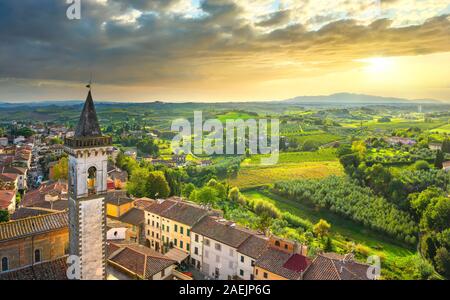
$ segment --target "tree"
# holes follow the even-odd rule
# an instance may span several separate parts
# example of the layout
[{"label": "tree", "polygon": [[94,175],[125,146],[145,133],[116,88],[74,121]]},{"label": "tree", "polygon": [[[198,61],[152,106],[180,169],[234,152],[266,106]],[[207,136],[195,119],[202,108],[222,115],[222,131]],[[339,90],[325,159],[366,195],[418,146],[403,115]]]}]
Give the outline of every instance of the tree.
[{"label": "tree", "polygon": [[149,177],[149,173],[148,169],[137,167],[139,168],[135,168],[131,174],[130,179],[127,184],[127,189],[128,193],[137,197],[144,197],[149,196],[148,189]]},{"label": "tree", "polygon": [[218,202],[217,192],[214,188],[206,186],[199,190],[195,190],[195,191],[191,193],[190,198],[193,201],[204,204],[214,204]]},{"label": "tree", "polygon": [[367,151],[366,145],[365,145],[364,141],[360,140],[358,141],[354,141],[352,144],[352,151],[358,154],[359,158],[362,159],[363,159]]},{"label": "tree", "polygon": [[149,173],[148,180],[148,193],[151,198],[165,198],[169,196],[170,194],[170,188],[168,183],[162,171],[154,171]]},{"label": "tree", "polygon": [[443,163],[445,159],[443,151],[438,150],[436,154],[435,163],[434,161],[434,166],[438,169],[442,169],[443,167]]},{"label": "tree", "polygon": [[324,250],[326,252],[331,252],[333,251],[333,247],[332,240],[330,237],[327,237],[325,241]]},{"label": "tree", "polygon": [[10,218],[9,212],[6,210],[0,210],[0,223],[4,222],[8,222]]},{"label": "tree", "polygon": [[431,203],[427,207],[421,219],[420,224],[423,229],[428,230],[439,232],[444,230],[450,227],[450,201],[446,196],[441,196],[436,198],[433,198]]},{"label": "tree", "polygon": [[446,138],[443,142],[442,147],[442,152],[446,153],[450,153],[450,139]]},{"label": "tree", "polygon": [[268,235],[269,231],[273,221],[273,219],[269,214],[265,213],[263,213],[259,218],[257,227],[266,235]]},{"label": "tree", "polygon": [[450,278],[450,255],[447,249],[443,247],[442,247],[438,249],[437,250],[434,259],[437,271],[442,274],[446,276],[448,278]]},{"label": "tree", "polygon": [[254,206],[254,210],[256,214],[260,216],[265,215],[275,219],[280,217],[281,215],[280,211],[271,203],[263,201],[257,201]]},{"label": "tree", "polygon": [[53,178],[50,179],[57,180],[61,180],[59,179],[67,180],[68,178],[68,158],[66,157],[62,157],[59,161],[53,168]]},{"label": "tree", "polygon": [[191,183],[190,183],[183,185],[182,192],[182,196],[186,198],[189,198],[191,194],[195,189],[195,185]]},{"label": "tree", "polygon": [[331,227],[331,226],[326,220],[320,219],[318,223],[315,224],[313,228],[313,232],[319,237],[322,237],[327,236]]},{"label": "tree", "polygon": [[233,202],[238,202],[241,195],[239,189],[236,187],[234,187],[229,191],[228,196],[229,200],[231,200]]},{"label": "tree", "polygon": [[415,170],[429,170],[431,168],[429,163],[427,161],[421,160],[419,160],[415,162],[414,167]]}]

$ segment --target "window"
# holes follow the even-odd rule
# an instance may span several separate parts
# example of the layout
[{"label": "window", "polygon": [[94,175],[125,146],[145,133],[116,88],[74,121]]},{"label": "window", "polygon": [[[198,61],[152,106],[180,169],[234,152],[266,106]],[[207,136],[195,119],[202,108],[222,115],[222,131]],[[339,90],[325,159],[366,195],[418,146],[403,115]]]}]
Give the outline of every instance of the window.
[{"label": "window", "polygon": [[156,238],[159,239],[159,235],[160,234],[156,233]]},{"label": "window", "polygon": [[189,251],[190,251],[190,245],[188,242],[186,245],[186,250]]},{"label": "window", "polygon": [[9,264],[8,259],[7,257],[3,257],[1,261],[1,270],[2,272],[10,270],[9,269]]},{"label": "window", "polygon": [[241,268],[240,270],[240,276],[243,277],[244,276],[244,272]]},{"label": "window", "polygon": [[243,264],[245,260],[244,256],[241,256],[241,261]]},{"label": "window", "polygon": [[152,236],[153,237],[154,237],[154,233],[153,230],[151,234]]},{"label": "window", "polygon": [[147,223],[149,226],[150,224],[150,220],[148,218]]},{"label": "window", "polygon": [[161,239],[164,243],[165,238],[162,234]]},{"label": "window", "polygon": [[180,245],[179,246],[182,250],[183,248],[183,241],[180,240]]},{"label": "window", "polygon": [[255,265],[255,261],[253,259],[251,262],[251,266],[254,267]]},{"label": "window", "polygon": [[205,244],[206,246],[210,246],[210,241],[207,239],[205,239]]},{"label": "window", "polygon": [[150,235],[150,230],[147,230],[147,235]]},{"label": "window", "polygon": [[263,275],[266,280],[268,277],[268,273],[264,272],[264,273]]},{"label": "window", "polygon": [[187,236],[190,236],[190,229],[187,229]]},{"label": "window", "polygon": [[258,275],[258,269],[256,269],[255,272],[256,275]]},{"label": "window", "polygon": [[280,242],[279,241],[275,241],[275,246],[280,247]]},{"label": "window", "polygon": [[165,230],[165,226],[166,225],[162,224],[162,230]]},{"label": "window", "polygon": [[41,262],[41,251],[38,249],[37,248],[34,252],[34,262],[37,263]]},{"label": "window", "polygon": [[152,226],[154,227],[155,226],[155,222],[153,220],[152,222]]},{"label": "window", "polygon": [[174,239],[174,245],[177,246],[177,241],[178,243],[177,239]]},{"label": "window", "polygon": [[215,248],[217,251],[221,251],[221,245],[219,243],[215,243]]},{"label": "window", "polygon": [[184,227],[181,227],[180,225],[180,233],[183,234],[184,234]]},{"label": "window", "polygon": [[195,234],[195,242],[199,242],[199,238],[198,234]]},{"label": "window", "polygon": [[166,229],[168,229],[165,231],[169,232],[169,226],[168,225]]},{"label": "window", "polygon": [[195,247],[194,250],[194,254],[197,255],[198,255],[198,247]]},{"label": "window", "polygon": [[174,227],[174,232],[177,232],[178,230],[178,225],[175,224]]},{"label": "window", "polygon": [[159,228],[159,223],[157,221],[156,225],[156,228]]},{"label": "window", "polygon": [[284,246],[285,249],[288,249],[288,245],[286,243]]}]

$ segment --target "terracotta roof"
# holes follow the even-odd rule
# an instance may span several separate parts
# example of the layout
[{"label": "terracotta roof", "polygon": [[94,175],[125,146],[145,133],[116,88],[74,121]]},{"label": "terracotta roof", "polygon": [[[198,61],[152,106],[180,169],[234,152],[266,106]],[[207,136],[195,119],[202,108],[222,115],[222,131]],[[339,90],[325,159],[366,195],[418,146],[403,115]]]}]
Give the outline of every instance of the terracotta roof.
[{"label": "terracotta roof", "polygon": [[60,212],[51,214],[38,216],[29,218],[12,221],[4,223],[0,223],[0,241],[21,238],[27,236],[33,235],[60,229],[68,227],[68,216],[67,212]]},{"label": "terracotta roof", "polygon": [[0,182],[12,182],[17,180],[18,178],[18,174],[10,173],[2,173],[4,174],[0,174]]},{"label": "terracotta roof", "polygon": [[142,278],[149,279],[154,275],[160,272],[170,266],[176,264],[176,261],[172,260],[161,254],[151,249],[140,245],[130,244],[128,245],[115,245],[123,249],[122,250],[116,249],[109,258],[108,260],[138,275]]},{"label": "terracotta roof", "polygon": [[344,256],[333,253],[327,253],[323,254],[319,254],[313,261],[304,274],[304,280],[368,280],[367,275],[368,265],[360,263],[350,260],[344,261]]},{"label": "terracotta roof", "polygon": [[126,191],[108,191],[106,195],[105,202],[110,204],[117,205],[121,205],[132,202],[134,201],[129,197],[127,195]]},{"label": "terracotta roof", "polygon": [[197,233],[209,238],[220,242],[232,247],[237,248],[246,240],[252,235],[248,232],[246,232],[235,227],[234,223],[221,219],[214,217],[205,217],[192,228],[192,232]]},{"label": "terracotta roof", "polygon": [[134,201],[134,205],[137,209],[138,208],[145,210],[148,206],[149,207],[155,203],[157,202],[153,199],[147,198],[144,197],[144,198],[135,199]]},{"label": "terracotta roof", "polygon": [[208,214],[208,210],[203,208],[198,207],[187,203],[179,202],[177,203],[161,213],[161,216],[189,226],[193,226],[205,216]]},{"label": "terracotta roof", "polygon": [[145,221],[145,215],[143,210],[136,208],[131,208],[130,210],[119,218],[120,221],[127,224],[138,225],[143,224]]},{"label": "terracotta roof", "polygon": [[265,237],[260,235],[252,235],[238,247],[238,252],[250,257],[256,259],[266,250],[269,244],[268,238]]},{"label": "terracotta roof", "polygon": [[56,211],[47,210],[43,209],[32,208],[22,207],[23,208],[16,209],[14,213],[12,214],[10,219],[13,220],[17,220],[32,217],[49,214],[56,212]]},{"label": "terracotta roof", "polygon": [[67,199],[68,187],[67,183],[64,181],[59,181],[55,182],[48,182],[43,184],[37,189],[29,191],[25,194],[21,202],[21,205],[26,207],[42,205],[42,203],[45,203],[45,196],[51,194],[57,196],[61,199]]},{"label": "terracotta roof", "polygon": [[177,203],[177,202],[172,200],[166,199],[168,200],[156,200],[156,202],[152,205],[149,206],[144,209],[145,211],[156,214],[160,214],[171,207]]},{"label": "terracotta roof", "polygon": [[12,166],[10,167],[1,167],[0,165],[0,173],[12,173],[21,175],[25,175],[27,171],[27,169],[25,168]]},{"label": "terracotta roof", "polygon": [[2,209],[6,210],[11,204],[14,201],[16,193],[15,191],[7,190],[0,190],[0,209]]},{"label": "terracotta roof", "polygon": [[66,274],[68,267],[67,260],[67,256],[50,261],[44,262],[20,269],[4,273],[0,273],[0,280],[67,280],[67,276]]},{"label": "terracotta roof", "polygon": [[255,265],[261,268],[290,280],[296,280],[301,279],[302,271],[307,268],[308,260],[304,256],[297,254],[290,254],[274,248],[270,247],[256,260]]}]

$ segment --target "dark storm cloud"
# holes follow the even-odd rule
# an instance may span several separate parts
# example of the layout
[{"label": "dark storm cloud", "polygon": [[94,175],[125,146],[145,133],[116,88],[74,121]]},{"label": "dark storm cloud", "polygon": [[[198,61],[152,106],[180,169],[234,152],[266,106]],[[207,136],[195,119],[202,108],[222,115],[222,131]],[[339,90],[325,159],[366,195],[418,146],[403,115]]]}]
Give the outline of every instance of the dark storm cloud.
[{"label": "dark storm cloud", "polygon": [[[1,0],[0,7],[0,78],[43,79],[73,81],[82,81],[93,69],[102,83],[117,84],[172,82],[201,79],[211,72],[220,73],[234,65],[242,66],[251,71],[252,66],[266,64],[268,68],[282,55],[303,61],[326,60],[330,62],[367,57],[373,55],[411,55],[450,51],[450,23],[447,16],[433,18],[421,25],[393,29],[389,20],[381,19],[367,26],[359,25],[350,19],[331,23],[316,31],[307,31],[302,24],[294,24],[266,33],[261,33],[258,29],[289,23],[289,12],[283,11],[269,15],[257,24],[243,17],[244,10],[234,0],[203,0],[200,7],[204,15],[191,17],[170,13],[170,9],[179,4],[178,0],[143,1],[110,0],[104,5],[95,1],[82,1],[82,21],[69,21],[65,14],[67,6],[64,0]],[[124,22],[116,17],[130,12],[134,9],[143,12],[134,22]],[[233,74],[221,74],[228,77]]]}]

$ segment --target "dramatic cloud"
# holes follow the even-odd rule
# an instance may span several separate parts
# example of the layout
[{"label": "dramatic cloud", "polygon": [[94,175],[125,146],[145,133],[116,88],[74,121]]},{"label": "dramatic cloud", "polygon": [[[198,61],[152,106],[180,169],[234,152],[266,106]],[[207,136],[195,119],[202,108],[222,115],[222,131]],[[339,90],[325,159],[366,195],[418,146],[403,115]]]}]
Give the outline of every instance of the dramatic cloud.
[{"label": "dramatic cloud", "polygon": [[268,81],[292,80],[296,78],[319,76],[359,66],[358,60],[370,57],[413,56],[450,52],[450,1],[419,1],[413,8],[402,0],[332,1],[200,0],[82,0],[82,20],[69,21],[66,17],[66,0],[2,0],[0,6],[0,87],[13,84],[23,87],[24,82],[54,84],[58,90],[62,82],[69,86],[83,81],[92,70],[98,84],[132,89],[137,87],[140,91],[139,100],[146,89],[150,94],[159,89],[196,87],[188,98],[198,95],[203,99],[212,93],[202,94],[199,90],[202,85],[213,85],[219,93],[215,98],[220,98],[220,84],[226,90],[238,83],[256,87]]}]

